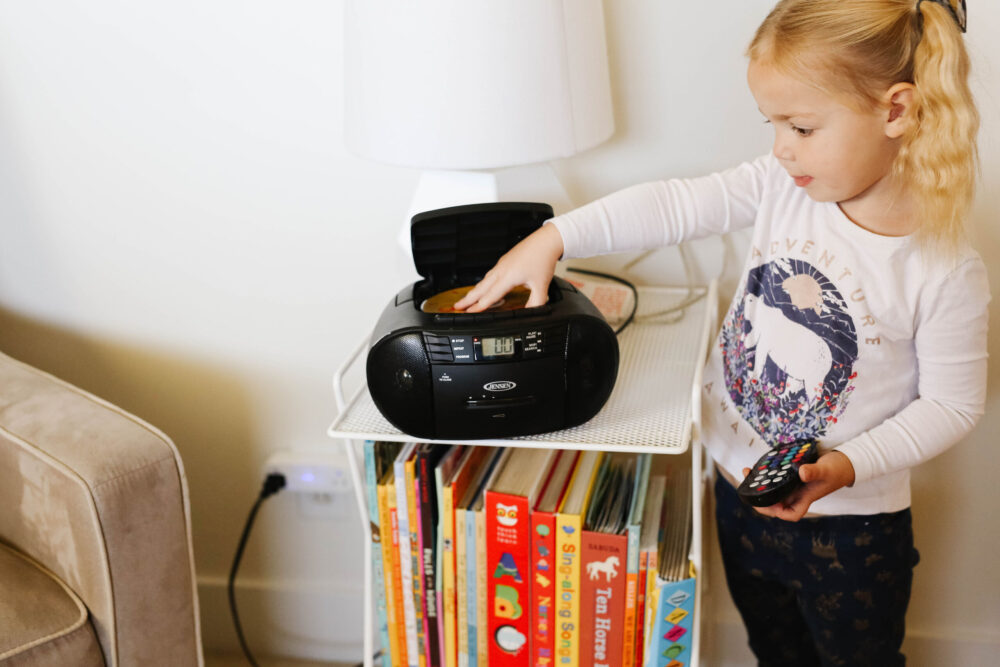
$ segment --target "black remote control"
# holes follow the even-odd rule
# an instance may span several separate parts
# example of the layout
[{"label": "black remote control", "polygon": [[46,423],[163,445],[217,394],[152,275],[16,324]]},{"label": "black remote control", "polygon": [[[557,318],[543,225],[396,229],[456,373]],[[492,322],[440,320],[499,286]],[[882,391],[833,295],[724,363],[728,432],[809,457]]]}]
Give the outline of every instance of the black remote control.
[{"label": "black remote control", "polygon": [[759,459],[737,489],[738,495],[745,503],[757,507],[773,506],[802,484],[798,471],[801,465],[815,462],[818,458],[818,448],[815,440],[797,440],[797,441],[774,448]]}]

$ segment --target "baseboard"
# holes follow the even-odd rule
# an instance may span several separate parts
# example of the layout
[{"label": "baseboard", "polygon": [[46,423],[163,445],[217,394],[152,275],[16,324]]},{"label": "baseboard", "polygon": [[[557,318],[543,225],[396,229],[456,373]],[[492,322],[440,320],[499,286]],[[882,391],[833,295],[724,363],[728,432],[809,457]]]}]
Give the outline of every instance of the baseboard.
[{"label": "baseboard", "polygon": [[[363,591],[361,587],[349,588],[306,582],[258,582],[240,580],[236,592],[238,613],[245,638],[255,656],[280,656],[321,661],[348,662],[359,661],[363,650]],[[240,648],[234,628],[228,603],[227,582],[224,578],[200,577],[198,583],[203,642],[206,652],[239,652]]]},{"label": "baseboard", "polygon": [[[938,667],[942,665],[988,665],[997,664],[997,657],[1000,653],[1000,636],[977,633],[958,633],[948,636],[933,632],[909,629],[903,647],[908,667]],[[703,645],[703,667],[745,667],[756,663],[747,646],[745,630],[740,622],[727,619],[718,621],[711,627],[705,628],[706,636]]]},{"label": "baseboard", "polygon": [[950,636],[943,636],[937,632],[914,630],[908,632],[902,649],[907,658],[907,664],[913,667],[936,667],[942,665],[998,665],[997,658],[1000,653],[1000,636],[995,632],[988,635],[984,633],[965,633],[957,632]]}]

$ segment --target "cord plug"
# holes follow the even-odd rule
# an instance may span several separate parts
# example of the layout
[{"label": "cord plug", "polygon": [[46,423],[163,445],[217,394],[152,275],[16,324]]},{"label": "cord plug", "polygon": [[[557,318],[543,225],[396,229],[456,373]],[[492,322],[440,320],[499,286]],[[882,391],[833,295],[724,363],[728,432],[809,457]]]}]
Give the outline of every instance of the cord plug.
[{"label": "cord plug", "polygon": [[279,473],[269,473],[265,479],[260,494],[260,499],[265,499],[278,492],[286,486],[286,479],[284,475]]}]

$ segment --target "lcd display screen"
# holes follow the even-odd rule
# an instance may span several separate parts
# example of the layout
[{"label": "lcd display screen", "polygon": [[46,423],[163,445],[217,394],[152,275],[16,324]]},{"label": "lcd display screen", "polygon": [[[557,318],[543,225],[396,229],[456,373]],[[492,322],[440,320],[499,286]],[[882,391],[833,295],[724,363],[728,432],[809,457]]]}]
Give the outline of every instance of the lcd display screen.
[{"label": "lcd display screen", "polygon": [[482,339],[482,355],[486,358],[504,357],[513,356],[515,351],[514,337],[491,337]]}]

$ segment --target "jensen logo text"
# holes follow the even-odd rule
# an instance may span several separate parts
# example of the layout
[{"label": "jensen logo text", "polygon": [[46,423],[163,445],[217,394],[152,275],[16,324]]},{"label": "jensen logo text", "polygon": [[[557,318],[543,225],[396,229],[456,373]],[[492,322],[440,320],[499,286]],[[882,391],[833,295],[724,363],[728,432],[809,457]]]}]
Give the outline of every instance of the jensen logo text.
[{"label": "jensen logo text", "polygon": [[511,381],[493,381],[483,385],[483,388],[488,391],[492,391],[496,392],[501,391],[507,391],[513,389],[517,386],[515,382]]}]

